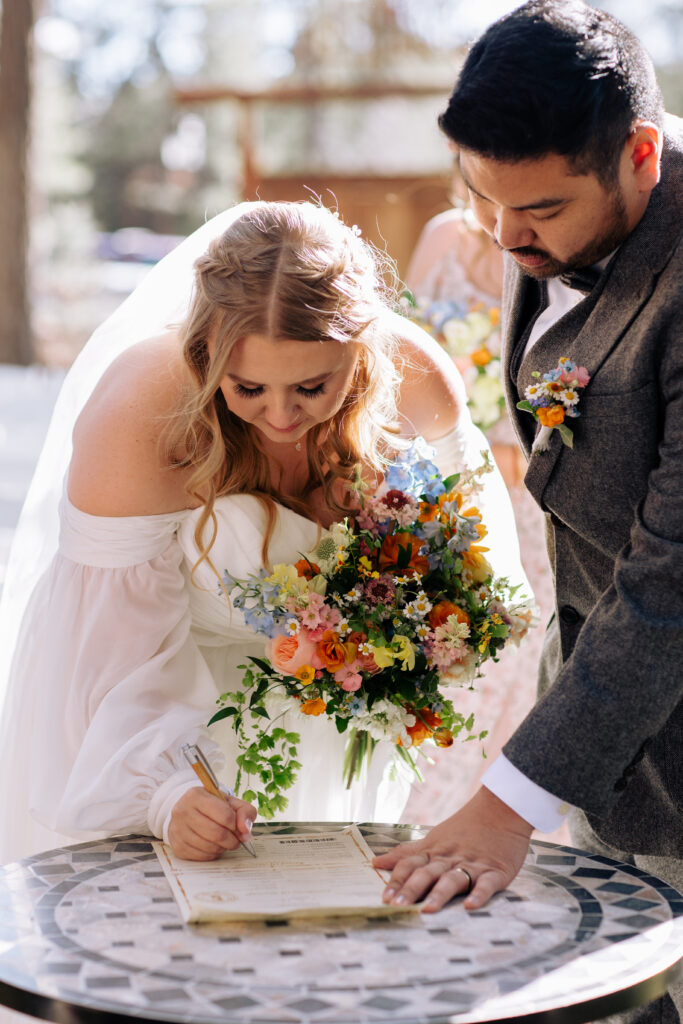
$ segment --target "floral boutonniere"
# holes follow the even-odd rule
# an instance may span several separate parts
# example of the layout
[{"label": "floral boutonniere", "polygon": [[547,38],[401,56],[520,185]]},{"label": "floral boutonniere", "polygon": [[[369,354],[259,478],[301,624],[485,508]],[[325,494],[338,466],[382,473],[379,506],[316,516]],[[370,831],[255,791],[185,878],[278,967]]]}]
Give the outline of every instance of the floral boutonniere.
[{"label": "floral boutonniere", "polygon": [[579,391],[588,384],[590,377],[585,367],[579,367],[566,357],[561,357],[556,368],[542,375],[537,370],[531,374],[538,381],[525,389],[525,399],[517,403],[517,408],[531,413],[541,424],[541,429],[538,433],[532,448],[532,453],[547,451],[552,430],[557,429],[565,445],[573,448],[573,432],[565,421],[568,417],[577,418],[580,414],[577,408],[580,396]]}]

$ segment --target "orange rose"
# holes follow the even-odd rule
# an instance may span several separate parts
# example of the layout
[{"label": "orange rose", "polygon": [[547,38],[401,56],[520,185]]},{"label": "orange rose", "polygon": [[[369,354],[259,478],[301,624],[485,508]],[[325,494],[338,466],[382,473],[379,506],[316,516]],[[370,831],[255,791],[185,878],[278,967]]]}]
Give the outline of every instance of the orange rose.
[{"label": "orange rose", "polygon": [[[381,571],[391,570],[401,572],[407,575],[414,574],[426,575],[429,571],[429,564],[428,559],[418,553],[423,542],[409,533],[399,532],[394,534],[387,535],[382,542],[379,555],[379,567]],[[405,565],[399,565],[398,561],[401,547],[408,552],[409,562]]]},{"label": "orange rose", "polygon": [[500,320],[500,309],[497,307],[492,307],[489,311],[490,320],[493,327],[497,326]]},{"label": "orange rose", "polygon": [[326,630],[323,634],[322,639],[317,643],[316,652],[323,666],[330,672],[334,672],[344,665],[347,660],[352,660],[352,657],[347,659],[348,652],[347,647],[353,646],[355,655],[355,645],[348,645],[343,643],[335,632],[331,630]]},{"label": "orange rose", "polygon": [[322,714],[326,711],[326,702],[320,698],[315,698],[303,702],[300,708],[301,713],[310,716],[318,716]]},{"label": "orange rose", "polygon": [[448,600],[443,600],[434,605],[428,615],[428,619],[429,623],[434,629],[441,625],[445,624],[450,615],[454,615],[458,622],[464,623],[470,626],[470,619],[467,613],[458,606]]},{"label": "orange rose", "polygon": [[301,559],[295,563],[294,567],[297,571],[298,576],[306,578],[308,580],[321,573],[320,567],[315,563],[310,562],[305,559]]},{"label": "orange rose", "polygon": [[542,425],[546,427],[553,427],[563,423],[565,418],[565,409],[560,405],[546,407],[540,407],[537,411],[538,418]]}]

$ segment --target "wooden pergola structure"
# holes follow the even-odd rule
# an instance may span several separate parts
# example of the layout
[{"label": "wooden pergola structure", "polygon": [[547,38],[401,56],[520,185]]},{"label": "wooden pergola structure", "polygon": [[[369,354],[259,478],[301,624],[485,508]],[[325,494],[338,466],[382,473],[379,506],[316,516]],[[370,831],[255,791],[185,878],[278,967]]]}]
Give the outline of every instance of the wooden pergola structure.
[{"label": "wooden pergola structure", "polygon": [[220,102],[235,102],[240,110],[238,143],[241,155],[242,199],[298,200],[317,195],[325,202],[327,195],[348,224],[357,224],[366,237],[396,261],[400,272],[404,271],[420,231],[428,218],[449,207],[450,180],[448,175],[397,175],[349,174],[314,171],[298,175],[265,174],[258,165],[255,119],[256,108],[271,104],[298,104],[309,106],[335,101],[364,102],[389,98],[415,98],[448,95],[451,86],[363,85],[352,87],[279,87],[257,92],[245,91],[218,86],[178,89],[175,94],[176,102],[182,105],[197,105]]}]

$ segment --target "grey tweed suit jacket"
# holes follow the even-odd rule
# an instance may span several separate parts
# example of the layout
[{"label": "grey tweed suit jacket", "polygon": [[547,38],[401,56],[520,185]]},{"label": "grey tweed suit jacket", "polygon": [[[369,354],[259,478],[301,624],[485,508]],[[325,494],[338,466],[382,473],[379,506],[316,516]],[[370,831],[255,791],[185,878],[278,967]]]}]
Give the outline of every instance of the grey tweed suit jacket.
[{"label": "grey tweed suit jacket", "polygon": [[[539,675],[539,701],[505,747],[505,755],[527,776],[562,799],[584,809],[594,830],[606,842],[633,853],[683,856],[683,247],[681,243],[681,186],[683,175],[683,121],[668,118],[660,182],[652,193],[643,218],[609,264],[595,288],[533,345],[515,372],[528,292],[538,286],[513,265],[507,268],[503,300],[504,374],[508,403],[517,434],[529,461],[524,483],[546,514],[546,540],[555,581],[556,609],[547,630]],[[574,433],[574,449],[566,448],[554,430],[549,451],[530,455],[537,424],[530,414],[514,408],[536,371],[552,370],[562,355],[587,368],[592,377],[579,402],[580,418],[568,421]]]}]

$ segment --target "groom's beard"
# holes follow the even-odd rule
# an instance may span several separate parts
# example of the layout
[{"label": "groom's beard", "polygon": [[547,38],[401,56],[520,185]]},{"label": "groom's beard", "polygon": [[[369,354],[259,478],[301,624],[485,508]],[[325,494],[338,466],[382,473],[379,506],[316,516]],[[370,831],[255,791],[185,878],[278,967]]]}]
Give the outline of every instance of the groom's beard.
[{"label": "groom's beard", "polygon": [[494,241],[498,248],[505,252],[514,253],[523,256],[541,255],[549,261],[538,272],[532,268],[519,266],[524,273],[537,279],[545,279],[590,266],[598,262],[619,247],[629,235],[628,219],[621,191],[616,189],[611,195],[611,205],[608,222],[599,235],[567,259],[563,261],[557,259],[549,252],[540,248],[530,247],[522,247],[506,250]]}]

